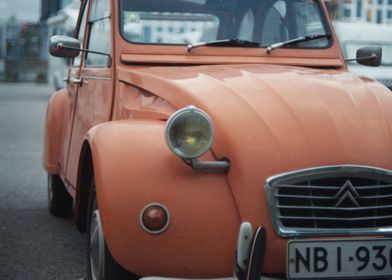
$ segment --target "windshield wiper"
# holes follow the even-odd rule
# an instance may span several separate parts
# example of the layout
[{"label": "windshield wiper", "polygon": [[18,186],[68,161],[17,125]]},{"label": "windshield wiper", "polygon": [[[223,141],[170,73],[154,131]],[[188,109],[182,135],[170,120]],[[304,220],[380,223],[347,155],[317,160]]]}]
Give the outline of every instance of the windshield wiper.
[{"label": "windshield wiper", "polygon": [[186,49],[188,53],[192,51],[192,49],[197,48],[203,46],[221,46],[226,47],[224,46],[235,47],[258,47],[260,46],[258,42],[254,42],[245,40],[237,39],[226,39],[222,40],[218,40],[206,42],[201,42],[193,44],[188,44]]},{"label": "windshield wiper", "polygon": [[309,41],[321,38],[327,38],[331,37],[331,34],[310,34],[312,35],[308,35],[301,37],[300,37],[282,42],[272,44],[266,48],[266,53],[270,55],[271,51],[277,48],[280,48],[291,44]]}]

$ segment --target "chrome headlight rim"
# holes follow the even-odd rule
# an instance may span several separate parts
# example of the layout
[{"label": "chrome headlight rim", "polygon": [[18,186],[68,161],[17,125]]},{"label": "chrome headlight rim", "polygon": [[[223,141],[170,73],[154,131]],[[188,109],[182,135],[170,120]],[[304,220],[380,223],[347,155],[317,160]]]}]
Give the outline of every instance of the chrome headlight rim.
[{"label": "chrome headlight rim", "polygon": [[[190,160],[195,159],[200,157],[209,151],[214,141],[215,136],[215,132],[212,120],[210,116],[207,113],[193,105],[191,105],[178,110],[171,115],[166,124],[165,132],[165,136],[166,142],[170,150],[177,156],[186,160]],[[170,133],[176,121],[181,117],[186,114],[191,114],[189,113],[198,114],[204,118],[207,122],[209,128],[210,134],[207,144],[204,149],[195,154],[191,155],[185,153],[173,145],[170,135]]]}]

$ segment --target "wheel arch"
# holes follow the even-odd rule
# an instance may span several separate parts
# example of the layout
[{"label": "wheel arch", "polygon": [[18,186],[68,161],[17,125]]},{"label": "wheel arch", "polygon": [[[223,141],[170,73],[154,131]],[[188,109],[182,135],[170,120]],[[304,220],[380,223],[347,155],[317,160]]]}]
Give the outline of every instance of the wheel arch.
[{"label": "wheel arch", "polygon": [[[208,275],[216,277],[224,275],[231,269],[240,218],[227,182],[226,174],[210,172],[203,173],[192,170],[171,152],[165,143],[164,134],[164,123],[156,121],[114,121],[94,126],[87,134],[81,150],[80,156],[75,207],[76,220],[79,230],[86,230],[88,207],[88,197],[92,176],[94,176],[97,199],[108,249],[116,262],[127,270],[139,275],[172,275],[177,274],[184,277]],[[145,231],[140,223],[140,215],[145,206],[153,203],[159,203],[169,209],[172,218],[168,228],[160,234],[151,234]],[[211,255],[215,264],[213,268],[206,268],[202,256]],[[191,264],[199,272],[195,274],[191,271],[183,271],[181,267]],[[176,254],[169,253],[174,243],[179,247]],[[218,247],[213,250],[206,243],[219,243]],[[213,155],[209,153],[205,155],[207,160],[213,159]],[[155,254],[158,247],[162,249],[159,254]],[[190,213],[183,209],[194,209]],[[193,244],[203,244],[203,246],[193,246]],[[202,200],[204,207],[199,207]],[[216,201],[220,202],[216,209]],[[155,265],[151,267],[151,259]],[[222,231],[225,235],[222,241]],[[178,241],[178,235],[183,237]]]},{"label": "wheel arch", "polygon": [[76,191],[75,202],[75,217],[74,215],[76,225],[79,231],[84,232],[86,231],[87,227],[88,202],[89,198],[90,186],[91,181],[94,175],[93,164],[93,155],[89,140],[85,139],[83,143],[80,155],[78,169],[78,178]]},{"label": "wheel arch", "polygon": [[46,113],[45,122],[45,131],[44,142],[45,140],[43,155],[43,165],[46,171],[51,174],[59,174],[60,170],[60,166],[61,148],[63,146],[65,134],[66,125],[65,124],[67,109],[66,103],[67,93],[67,89],[63,89],[54,93],[51,97],[48,104]]}]

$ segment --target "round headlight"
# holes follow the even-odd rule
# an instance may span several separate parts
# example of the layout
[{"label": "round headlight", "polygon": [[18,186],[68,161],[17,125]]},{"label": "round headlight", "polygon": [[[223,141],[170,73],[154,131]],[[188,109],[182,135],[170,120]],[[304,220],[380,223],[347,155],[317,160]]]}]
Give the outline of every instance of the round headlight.
[{"label": "round headlight", "polygon": [[214,135],[214,130],[212,122],[209,116],[203,111],[193,106],[189,106],[174,113],[167,122],[166,131],[166,140],[169,147],[173,153],[182,158],[187,159],[193,159],[199,157],[208,151],[213,143]]}]

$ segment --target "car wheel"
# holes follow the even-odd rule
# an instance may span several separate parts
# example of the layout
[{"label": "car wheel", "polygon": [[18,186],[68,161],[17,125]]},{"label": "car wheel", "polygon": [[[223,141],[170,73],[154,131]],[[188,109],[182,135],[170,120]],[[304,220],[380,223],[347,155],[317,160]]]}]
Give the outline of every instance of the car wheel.
[{"label": "car wheel", "polygon": [[112,256],[106,244],[97,201],[94,180],[91,185],[89,199],[89,208],[87,238],[87,254],[88,276],[89,280],[117,280],[128,279],[135,280],[139,277],[128,272],[117,263]]},{"label": "car wheel", "polygon": [[52,215],[59,217],[69,217],[72,213],[72,207],[73,199],[67,191],[62,181],[58,175],[48,174],[47,184],[48,188],[48,198],[49,210]]}]

